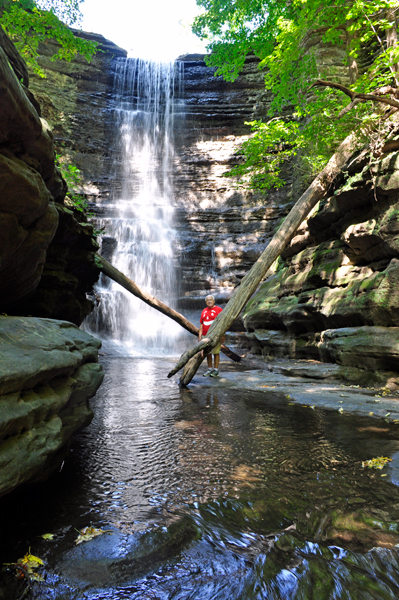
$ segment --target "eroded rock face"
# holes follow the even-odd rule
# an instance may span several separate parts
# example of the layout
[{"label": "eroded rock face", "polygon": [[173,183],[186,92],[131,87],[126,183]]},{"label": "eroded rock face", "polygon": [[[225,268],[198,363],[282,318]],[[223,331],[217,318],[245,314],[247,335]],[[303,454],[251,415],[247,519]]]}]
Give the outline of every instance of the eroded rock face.
[{"label": "eroded rock face", "polygon": [[[181,58],[184,69],[184,131],[176,136],[176,156],[173,175],[176,206],[176,224],[179,234],[179,246],[176,251],[177,270],[181,275],[180,307],[202,306],[204,294],[215,293],[219,302],[227,299],[270,241],[280,221],[288,212],[307,185],[298,172],[294,172],[292,163],[281,172],[286,184],[282,190],[271,190],[266,193],[251,192],[238,185],[234,179],[225,176],[226,172],[241,159],[236,150],[250,134],[250,127],[244,123],[259,119],[268,120],[272,97],[264,84],[264,73],[259,68],[259,59],[253,55],[248,55],[241,74],[234,82],[225,82],[222,77],[214,77],[215,69],[205,66],[204,55],[189,55]],[[341,49],[322,43],[320,36],[310,35],[305,46],[315,48],[317,61],[344,84],[348,84],[348,72]]]},{"label": "eroded rock face", "polygon": [[7,38],[0,27],[0,225],[3,232],[0,241],[0,304],[4,311],[16,300],[32,293],[38,284],[45,259],[45,252],[53,237],[58,223],[58,216],[51,202],[52,198],[45,181],[54,178],[54,155],[51,138],[45,123],[40,117],[24,91],[11,67],[2,43]]},{"label": "eroded rock face", "polygon": [[[248,137],[251,128],[243,123],[266,114],[270,99],[264,90],[263,74],[258,68],[258,58],[249,57],[242,75],[233,83],[227,83],[220,77],[214,77],[215,70],[206,66],[203,55],[182,56],[184,115],[175,115],[175,152],[173,164],[174,223],[177,233],[174,258],[180,281],[180,307],[202,306],[204,297],[210,290],[218,292],[218,298],[227,298],[271,237],[277,222],[288,212],[292,198],[275,191],[265,202],[265,196],[236,188],[236,182],[224,177],[225,171],[239,160],[235,153],[241,142]],[[52,126],[57,152],[78,166],[84,177],[82,191],[93,205],[93,212],[102,216],[107,210],[107,204],[122,187],[121,178],[123,169],[115,138],[112,89],[116,58],[127,54],[108,43],[102,52],[89,64],[79,58],[71,63],[49,60],[50,48],[44,49],[40,61],[47,78],[45,84],[34,75],[30,76],[30,86],[40,101],[43,114]],[[107,237],[107,247],[111,247],[113,240]],[[98,36],[103,45],[107,41]],[[107,255],[112,262],[112,253]]]},{"label": "eroded rock face", "polygon": [[[0,239],[0,310],[8,314],[26,314],[43,317],[67,319],[79,325],[92,309],[92,304],[86,297],[99,277],[99,270],[95,263],[94,255],[98,247],[93,235],[93,227],[76,211],[72,212],[63,206],[67,187],[56,165],[52,132],[46,120],[41,117],[41,109],[36,98],[27,88],[29,77],[25,64],[8,38],[0,27],[0,225],[2,232]],[[58,118],[62,121],[65,117],[61,112]]]},{"label": "eroded rock face", "polygon": [[79,36],[98,42],[98,51],[89,64],[84,57],[78,56],[71,62],[50,59],[57,48],[56,44],[49,43],[40,47],[40,65],[46,75],[45,81],[35,74],[30,73],[30,88],[40,104],[42,113],[52,128],[56,152],[66,161],[79,167],[83,176],[83,184],[82,191],[91,203],[109,199],[116,183],[111,158],[113,150],[112,88],[113,82],[113,65],[117,57],[126,57],[128,53],[100,35],[83,32],[74,32]]},{"label": "eroded rock face", "polygon": [[93,414],[88,401],[95,393],[103,378],[102,368],[96,363],[100,342],[68,322],[24,317],[0,317],[0,495],[5,494],[26,483],[45,479],[60,463],[65,455],[71,435],[89,423]]},{"label": "eroded rock face", "polygon": [[[341,361],[352,352],[350,369],[363,369],[361,354],[357,351],[335,352],[335,333],[353,328],[353,335],[364,336],[365,327],[387,328],[387,336],[398,324],[398,261],[399,153],[388,152],[379,160],[372,160],[362,153],[348,166],[347,174],[337,181],[328,198],[319,203],[285,250],[277,271],[266,281],[245,312],[246,342],[254,351],[269,356],[285,356]],[[271,99],[264,87],[263,75],[254,56],[249,56],[242,74],[234,83],[226,83],[206,66],[202,55],[181,56],[184,73],[184,120],[176,119],[173,177],[176,228],[175,261],[180,278],[179,305],[182,310],[203,305],[203,296],[212,291],[219,303],[227,299],[271,239],[280,221],[288,212],[306,185],[288,164],[284,175],[287,185],[282,189],[264,194],[248,192],[223,174],[240,159],[235,151],[251,132],[244,122],[266,117]],[[114,192],[121,189],[121,163],[113,141],[112,100],[113,57],[106,53],[97,57],[92,65],[52,63],[44,56],[43,65],[47,70],[49,84],[45,89],[38,80],[31,84],[44,104],[43,113],[56,131],[56,143],[62,152],[71,155],[85,175],[85,194],[103,210]],[[313,36],[307,42],[313,47],[326,74],[334,73],[344,85],[349,75],[343,56]],[[388,349],[385,367],[382,358],[375,362],[375,369],[393,370]],[[115,241],[107,237],[105,250],[111,262]],[[336,333],[342,343],[352,344],[353,336]]]},{"label": "eroded rock face", "polygon": [[254,56],[248,57],[242,74],[232,83],[225,82],[222,77],[214,77],[215,69],[206,66],[202,54],[182,57],[184,72],[184,116],[183,131],[176,132],[173,180],[176,206],[176,228],[178,232],[178,242],[176,250],[176,261],[181,283],[180,308],[202,307],[204,295],[213,292],[219,302],[227,299],[271,239],[277,223],[286,215],[291,205],[291,198],[289,194],[282,195],[277,191],[270,193],[266,199],[264,194],[249,191],[237,186],[237,182],[223,175],[241,159],[236,153],[240,145],[250,135],[250,127],[244,123],[266,114],[271,98],[264,90],[264,75],[258,68],[259,60]]},{"label": "eroded rock face", "polygon": [[[264,86],[264,75],[258,67],[259,59],[252,55],[248,56],[242,73],[235,82],[229,83],[214,75],[215,69],[205,66],[204,55],[188,55],[179,58],[185,81],[177,93],[184,102],[175,115],[175,151],[173,164],[174,224],[177,234],[174,250],[174,259],[180,283],[179,304],[181,309],[203,306],[203,296],[212,291],[219,302],[227,299],[272,237],[277,225],[290,209],[303,183],[292,177],[292,167],[288,166],[284,175],[287,185],[283,191],[272,191],[267,194],[254,193],[237,186],[237,182],[224,176],[227,170],[239,161],[236,151],[250,133],[250,127],[244,122],[266,117],[272,99]],[[41,103],[43,114],[53,128],[57,152],[81,168],[84,178],[82,191],[93,204],[93,211],[100,216],[107,213],[107,202],[122,189],[121,176],[123,170],[114,131],[112,87],[116,58],[126,56],[123,51],[97,35],[103,49],[88,66],[82,58],[69,63],[49,60],[50,47],[42,49],[41,65],[47,76],[46,83],[31,74],[30,86]],[[338,50],[326,49],[318,39],[309,41],[321,44],[320,57],[345,81],[346,67],[342,66],[342,57]],[[107,258],[112,261],[112,239],[106,238]]]},{"label": "eroded rock face", "polygon": [[284,356],[331,361],[361,370],[399,372],[397,357],[397,333],[399,319],[399,152],[392,152],[377,160],[361,155],[352,165],[350,171],[337,182],[330,196],[317,205],[284,252],[276,272],[264,283],[245,309],[244,321],[253,345],[253,350],[268,356]]}]

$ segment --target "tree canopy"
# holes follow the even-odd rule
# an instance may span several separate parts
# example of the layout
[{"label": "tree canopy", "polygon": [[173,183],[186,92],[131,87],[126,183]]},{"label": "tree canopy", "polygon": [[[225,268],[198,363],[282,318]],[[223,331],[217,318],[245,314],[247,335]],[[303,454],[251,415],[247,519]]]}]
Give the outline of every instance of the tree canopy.
[{"label": "tree canopy", "polygon": [[[251,187],[266,188],[283,183],[280,177],[280,168],[285,159],[300,148],[310,176],[322,168],[335,149],[354,127],[365,121],[379,118],[384,109],[376,96],[373,103],[359,96],[348,101],[338,88],[330,87],[328,83],[337,83],[349,86],[352,93],[396,98],[397,94],[399,50],[397,44],[396,24],[399,7],[399,0],[196,0],[205,11],[194,20],[193,31],[207,42],[211,53],[207,59],[207,65],[216,67],[216,73],[231,81],[237,77],[243,68],[247,54],[251,51],[261,59],[260,66],[265,71],[265,87],[273,95],[268,123],[258,121],[251,123],[255,136],[243,145],[244,162],[233,169],[230,174],[249,177]],[[347,67],[347,77],[343,79],[341,67],[318,58],[317,53],[320,48],[337,47],[342,51],[343,61]],[[276,145],[282,150],[276,153]]]},{"label": "tree canopy", "polygon": [[81,19],[80,4],[83,0],[0,0],[0,22],[7,34],[12,40],[27,63],[38,75],[45,76],[38,62],[40,43],[46,43],[52,39],[59,43],[59,49],[52,55],[52,60],[61,59],[71,61],[77,54],[81,54],[89,61],[96,52],[97,43],[75,36],[69,25],[79,24]]}]

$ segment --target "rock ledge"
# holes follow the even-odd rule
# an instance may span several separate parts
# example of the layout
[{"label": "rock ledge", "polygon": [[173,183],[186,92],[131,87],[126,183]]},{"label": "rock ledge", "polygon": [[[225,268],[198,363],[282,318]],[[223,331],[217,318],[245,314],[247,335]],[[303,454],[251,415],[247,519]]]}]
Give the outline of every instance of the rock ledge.
[{"label": "rock ledge", "polygon": [[103,379],[102,367],[96,362],[100,341],[80,330],[74,325],[65,321],[24,317],[0,317],[0,496],[10,492],[23,484],[46,479],[61,462],[67,451],[71,435],[91,422],[93,414],[88,401],[95,393]]}]

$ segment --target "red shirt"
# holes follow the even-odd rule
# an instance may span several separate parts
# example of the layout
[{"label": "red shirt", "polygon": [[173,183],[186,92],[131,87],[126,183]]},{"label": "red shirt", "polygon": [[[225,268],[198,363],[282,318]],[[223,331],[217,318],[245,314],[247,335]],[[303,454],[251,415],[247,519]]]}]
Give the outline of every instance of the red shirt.
[{"label": "red shirt", "polygon": [[201,315],[200,322],[203,325],[202,330],[202,335],[205,336],[209,329],[212,323],[216,317],[223,309],[216,305],[211,308],[208,307],[203,310]]}]

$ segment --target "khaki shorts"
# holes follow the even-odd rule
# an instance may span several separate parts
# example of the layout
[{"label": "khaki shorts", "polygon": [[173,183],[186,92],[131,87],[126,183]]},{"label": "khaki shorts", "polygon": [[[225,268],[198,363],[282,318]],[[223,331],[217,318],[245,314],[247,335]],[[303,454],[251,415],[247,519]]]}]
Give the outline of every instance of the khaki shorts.
[{"label": "khaki shorts", "polygon": [[221,350],[221,343],[220,343],[213,349],[212,349],[211,353],[212,355],[219,354]]}]

